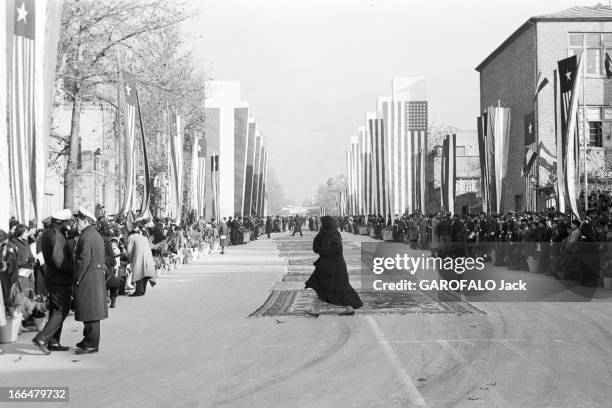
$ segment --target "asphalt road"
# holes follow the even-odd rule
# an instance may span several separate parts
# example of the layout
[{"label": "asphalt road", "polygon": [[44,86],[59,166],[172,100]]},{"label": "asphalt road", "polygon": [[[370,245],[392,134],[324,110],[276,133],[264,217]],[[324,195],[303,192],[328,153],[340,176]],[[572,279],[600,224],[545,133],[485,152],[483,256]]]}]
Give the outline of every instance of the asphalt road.
[{"label": "asphalt road", "polygon": [[[269,290],[287,270],[287,260],[278,257],[278,242],[295,241],[302,252],[310,250],[313,234],[306,231],[304,238],[275,233],[272,240],[262,239],[244,246],[230,248],[227,255],[213,255],[160,277],[158,285],[141,298],[120,297],[108,320],[103,321],[100,353],[80,357],[71,352],[55,352],[46,357],[29,343],[33,333],[22,334],[17,343],[2,346],[8,353],[0,357],[0,386],[70,386],[70,404],[16,404],[12,406],[129,407],[335,407],[538,407],[611,407],[612,395],[612,305],[607,302],[573,303],[480,303],[476,306],[487,313],[482,315],[441,315],[437,314],[328,316],[247,318],[265,301]],[[81,339],[82,325],[68,317],[61,342],[72,346]],[[367,239],[344,234],[347,257],[359,250],[351,241]]]}]

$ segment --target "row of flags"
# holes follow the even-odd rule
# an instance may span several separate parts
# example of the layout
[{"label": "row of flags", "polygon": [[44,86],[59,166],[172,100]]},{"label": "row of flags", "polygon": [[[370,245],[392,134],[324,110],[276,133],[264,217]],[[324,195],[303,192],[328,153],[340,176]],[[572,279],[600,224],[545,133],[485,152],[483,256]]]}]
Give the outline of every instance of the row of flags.
[{"label": "row of flags", "polygon": [[[583,74],[583,59],[579,56],[573,55],[558,62],[554,75],[554,91],[556,146],[556,170],[553,166],[556,178],[554,185],[557,198],[557,209],[562,212],[570,211],[574,216],[579,217],[578,201],[576,193],[579,181],[579,169],[580,149],[578,123],[578,104],[580,85],[580,79]],[[490,212],[500,212],[505,208],[503,200],[508,158],[510,118],[510,109],[499,106],[488,108],[477,120],[481,175],[481,187],[483,199],[483,209]],[[534,166],[544,146],[538,142],[536,116],[538,95],[550,82],[538,71],[532,110],[523,117],[525,156],[521,173],[525,178],[525,191],[529,194],[531,179],[535,174]],[[606,75],[612,77],[610,57],[606,52]]]},{"label": "row of flags", "polygon": [[352,137],[350,146],[346,153],[347,169],[347,211],[353,214],[380,214],[386,218],[390,215],[409,213],[425,213],[427,205],[427,179],[426,174],[428,151],[427,137],[428,105],[426,101],[391,100],[382,101],[379,114],[370,113],[366,114],[366,126],[358,128],[358,137]]},{"label": "row of flags", "polygon": [[0,53],[4,58],[0,58],[0,117],[9,121],[3,120],[0,125],[0,194],[6,201],[0,208],[0,228],[8,231],[8,220],[12,212],[20,222],[28,223],[32,218],[41,226],[46,174],[48,145],[49,137],[58,40],[61,15],[61,2],[57,0],[6,0],[0,8]]}]

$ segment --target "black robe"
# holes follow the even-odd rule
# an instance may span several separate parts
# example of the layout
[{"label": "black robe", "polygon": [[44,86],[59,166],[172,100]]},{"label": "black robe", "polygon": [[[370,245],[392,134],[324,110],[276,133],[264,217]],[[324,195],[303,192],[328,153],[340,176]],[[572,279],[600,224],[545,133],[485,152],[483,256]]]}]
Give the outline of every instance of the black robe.
[{"label": "black robe", "polygon": [[335,229],[331,230],[321,230],[314,239],[313,246],[313,251],[319,254],[319,259],[314,262],[315,270],[306,282],[304,287],[314,289],[321,301],[339,306],[351,306],[354,308],[359,308],[363,305],[361,300],[356,292],[350,285],[345,261],[343,257],[342,240],[339,232]]}]

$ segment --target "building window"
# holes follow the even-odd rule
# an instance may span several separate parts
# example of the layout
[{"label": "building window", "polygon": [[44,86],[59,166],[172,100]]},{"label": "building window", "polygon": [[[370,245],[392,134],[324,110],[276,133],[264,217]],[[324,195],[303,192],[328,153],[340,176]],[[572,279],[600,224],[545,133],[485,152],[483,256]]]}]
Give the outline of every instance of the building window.
[{"label": "building window", "polygon": [[584,50],[586,53],[586,58],[584,67],[587,75],[600,76],[605,73],[605,54],[607,50],[612,48],[612,33],[569,33],[569,39],[568,56],[576,55],[580,56]]},{"label": "building window", "polygon": [[602,107],[587,107],[587,117],[589,133],[589,146],[598,147],[603,147],[602,138],[603,131],[602,120]]},{"label": "building window", "polygon": [[602,121],[594,122],[589,121],[589,146],[599,147],[603,147],[602,140]]}]

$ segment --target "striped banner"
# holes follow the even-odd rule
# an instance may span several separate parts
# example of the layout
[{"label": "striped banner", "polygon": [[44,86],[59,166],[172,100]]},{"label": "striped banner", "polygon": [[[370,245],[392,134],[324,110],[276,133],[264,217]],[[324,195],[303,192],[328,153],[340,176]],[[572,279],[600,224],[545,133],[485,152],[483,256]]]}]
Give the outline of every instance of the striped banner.
[{"label": "striped banner", "polygon": [[146,149],[147,141],[144,126],[142,119],[141,109],[136,88],[134,88],[134,92],[136,95],[136,99],[137,109],[141,133],[141,138],[143,153],[143,193],[139,215],[139,220],[143,220],[151,219],[152,215],[150,211],[150,198],[151,184],[149,168],[147,148]]},{"label": "striped banner", "polygon": [[206,137],[199,136],[197,140],[197,192],[196,194],[197,210],[199,216],[205,215],[206,193]]},{"label": "striped banner", "polygon": [[426,210],[426,178],[427,140],[428,112],[428,105],[426,101],[410,101],[407,105],[408,113],[407,111],[409,137],[412,147],[412,185],[414,186],[412,199],[413,205],[413,212],[425,214]]},{"label": "striped banner", "polygon": [[219,154],[215,151],[213,151],[211,157],[210,156],[211,169],[210,173],[212,190],[212,215],[216,220],[220,220],[220,216],[219,195]]},{"label": "striped banner", "polygon": [[[0,196],[4,198],[0,203],[0,227],[3,231],[8,232],[8,225],[12,206],[10,190],[8,139],[8,130],[6,120],[0,123]],[[0,55],[5,58],[0,64],[0,118],[7,118],[7,113],[8,93],[7,66],[12,64],[12,59],[8,51],[7,39],[9,34],[7,28],[10,27],[7,14],[8,6],[3,3],[0,7]]]},{"label": "striped banner", "polygon": [[503,198],[504,184],[507,172],[510,123],[510,116],[511,112],[510,108],[494,107],[489,107],[487,113],[488,123],[486,143],[488,174],[490,178],[489,186],[491,208],[498,213],[501,213],[503,206]]},{"label": "striped banner", "polygon": [[35,181],[34,131],[35,127],[34,118],[34,95],[35,37],[36,12],[34,0],[26,0],[12,10],[13,26],[13,34],[10,39],[12,47],[11,64],[9,71],[10,100],[9,105],[9,171],[13,212],[19,222],[28,223],[31,217],[32,193],[31,183]]},{"label": "striped banner", "polygon": [[564,191],[565,201],[569,206],[574,216],[579,217],[576,192],[579,174],[579,147],[577,121],[577,115],[580,83],[579,79],[582,75],[583,63],[582,58],[578,59],[575,55],[558,62],[559,73],[560,99],[561,139],[562,143],[561,148],[561,170],[563,174],[562,187],[560,185],[560,191]]},{"label": "striped banner", "polygon": [[121,80],[120,84],[124,99],[122,106],[124,121],[125,152],[126,174],[124,199],[119,214],[126,214],[134,209],[134,194],[136,190],[136,164],[137,162],[135,148],[136,117],[137,111],[136,82],[135,77],[130,73],[123,71],[121,74]]},{"label": "striped banner", "polygon": [[450,134],[445,137],[443,144],[443,180],[444,180],[442,193],[445,210],[452,214],[454,213],[456,188],[456,134]]},{"label": "striped banner", "polygon": [[[35,37],[35,66],[34,71],[35,83],[34,106],[35,133],[33,159],[33,173],[31,184],[33,205],[38,227],[42,229],[42,221],[48,214],[44,214],[45,189],[47,174],[48,151],[49,145],[54,96],[54,87],[56,75],[57,51],[61,22],[62,2],[58,0],[36,0],[36,14],[41,18],[36,18]],[[51,212],[51,208],[46,208],[47,212]]]},{"label": "striped banner", "polygon": [[487,166],[486,141],[487,117],[487,112],[485,111],[482,116],[477,118],[478,139],[479,157],[480,161],[481,183],[482,209],[488,213],[492,212],[489,202],[489,180]]}]

